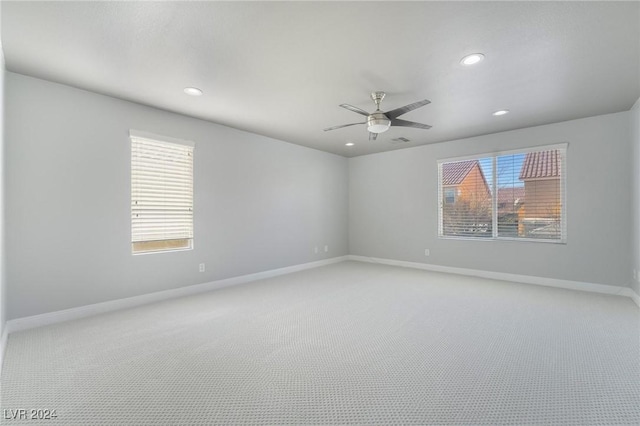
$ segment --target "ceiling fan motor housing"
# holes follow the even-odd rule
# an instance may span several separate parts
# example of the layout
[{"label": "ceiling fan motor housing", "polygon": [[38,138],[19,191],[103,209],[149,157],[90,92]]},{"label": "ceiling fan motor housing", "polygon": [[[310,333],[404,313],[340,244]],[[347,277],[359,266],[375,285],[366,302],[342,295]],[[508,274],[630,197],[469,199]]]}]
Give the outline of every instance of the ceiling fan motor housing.
[{"label": "ceiling fan motor housing", "polygon": [[368,131],[374,133],[382,133],[388,130],[390,126],[391,122],[389,118],[381,111],[377,111],[367,116],[367,121]]}]

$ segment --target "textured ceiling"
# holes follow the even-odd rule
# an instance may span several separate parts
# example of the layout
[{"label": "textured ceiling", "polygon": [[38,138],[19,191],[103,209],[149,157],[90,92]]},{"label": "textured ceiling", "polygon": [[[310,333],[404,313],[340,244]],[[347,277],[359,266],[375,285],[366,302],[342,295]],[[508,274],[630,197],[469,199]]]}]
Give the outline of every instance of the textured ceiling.
[{"label": "textured ceiling", "polygon": [[[145,104],[345,156],[353,156],[626,110],[640,97],[640,2],[145,2],[6,2],[2,3],[2,38],[7,69],[13,71]],[[430,130],[394,128],[369,142],[365,125],[324,132],[326,127],[361,121],[361,116],[337,106],[345,102],[372,112],[374,107],[368,93],[379,90],[388,92],[381,109],[388,110],[426,98],[433,102],[400,118],[432,125]],[[483,52],[487,58],[475,67],[464,67],[458,62],[465,54]],[[189,97],[181,91],[189,85],[205,90],[202,97]],[[501,108],[512,112],[499,118],[490,114]],[[405,137],[411,142],[396,144],[391,139]]]}]

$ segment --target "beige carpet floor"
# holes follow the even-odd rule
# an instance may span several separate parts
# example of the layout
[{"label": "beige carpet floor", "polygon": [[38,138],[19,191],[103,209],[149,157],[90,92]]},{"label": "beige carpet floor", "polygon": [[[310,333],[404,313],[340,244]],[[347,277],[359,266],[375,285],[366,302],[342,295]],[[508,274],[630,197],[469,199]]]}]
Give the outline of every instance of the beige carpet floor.
[{"label": "beige carpet floor", "polygon": [[56,409],[56,420],[0,420],[2,424],[92,425],[329,424],[487,424],[640,425],[640,309],[628,298],[527,285],[355,262],[345,262],[198,295],[10,334],[3,368],[0,404],[3,410]]}]

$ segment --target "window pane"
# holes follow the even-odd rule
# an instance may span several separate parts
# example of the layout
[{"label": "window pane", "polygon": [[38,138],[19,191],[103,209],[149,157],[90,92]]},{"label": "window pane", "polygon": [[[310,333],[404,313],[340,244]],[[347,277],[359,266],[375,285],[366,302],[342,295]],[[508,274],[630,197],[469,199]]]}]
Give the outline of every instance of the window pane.
[{"label": "window pane", "polygon": [[447,236],[482,237],[492,237],[492,197],[491,193],[492,183],[492,157],[471,160],[442,163],[441,168],[441,187],[444,194],[444,199],[442,203],[442,234]]},{"label": "window pane", "polygon": [[561,187],[563,156],[562,150],[548,150],[528,153],[524,156],[520,169],[519,180],[524,187],[524,201],[519,213],[518,230],[518,237],[541,239],[554,239],[558,240],[562,238],[562,200]]}]

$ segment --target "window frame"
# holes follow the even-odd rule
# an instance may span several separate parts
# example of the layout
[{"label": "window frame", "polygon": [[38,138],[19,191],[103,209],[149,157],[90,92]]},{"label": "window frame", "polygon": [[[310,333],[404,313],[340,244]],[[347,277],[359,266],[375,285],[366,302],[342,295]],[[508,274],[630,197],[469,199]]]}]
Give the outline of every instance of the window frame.
[{"label": "window frame", "polygon": [[[129,166],[130,176],[130,192],[129,196],[130,210],[130,247],[132,256],[189,251],[194,249],[194,236],[195,232],[194,228],[195,194],[194,188],[195,184],[194,173],[194,161],[195,143],[191,141],[154,134],[147,132],[130,129],[129,134],[129,154],[130,162]],[[134,245],[141,242],[133,242],[133,235],[134,228],[133,219],[134,186],[133,155],[133,149],[134,139],[145,140],[161,144],[166,144],[181,145],[190,148],[191,155],[191,203],[190,207],[191,211],[191,237],[188,238],[157,240],[160,244],[162,242],[179,241],[185,240],[189,242],[187,247],[164,248],[143,250],[135,250]],[[154,241],[145,241],[149,243]]]},{"label": "window frame", "polygon": [[[542,243],[567,244],[567,208],[566,197],[567,191],[566,187],[568,142],[555,144],[535,146],[517,149],[500,151],[463,156],[437,159],[437,182],[438,234],[438,239],[477,241],[512,241]],[[498,157],[542,151],[557,150],[561,151],[560,180],[560,201],[562,207],[560,217],[560,239],[498,236],[498,222],[497,218],[498,212],[497,181],[494,176]],[[472,160],[480,160],[484,158],[491,158],[493,172],[491,185],[492,203],[492,235],[488,237],[484,236],[480,237],[468,236],[444,235],[443,211],[444,203],[444,188],[442,184],[442,165],[445,163]]]}]

